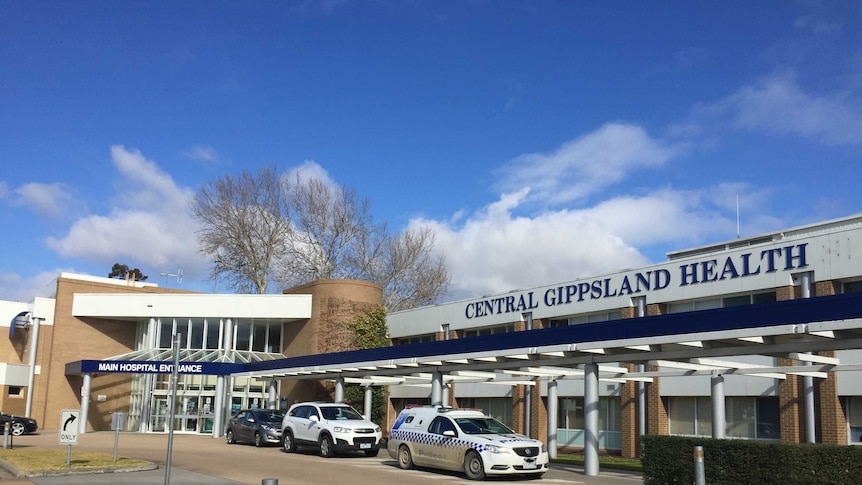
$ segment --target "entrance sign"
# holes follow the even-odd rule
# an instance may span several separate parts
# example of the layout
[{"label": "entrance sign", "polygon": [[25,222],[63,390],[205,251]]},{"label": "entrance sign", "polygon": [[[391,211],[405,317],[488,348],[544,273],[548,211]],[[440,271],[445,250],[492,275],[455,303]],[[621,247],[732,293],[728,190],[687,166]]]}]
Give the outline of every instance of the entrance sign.
[{"label": "entrance sign", "polygon": [[77,444],[79,424],[80,410],[62,410],[59,429],[59,444]]}]

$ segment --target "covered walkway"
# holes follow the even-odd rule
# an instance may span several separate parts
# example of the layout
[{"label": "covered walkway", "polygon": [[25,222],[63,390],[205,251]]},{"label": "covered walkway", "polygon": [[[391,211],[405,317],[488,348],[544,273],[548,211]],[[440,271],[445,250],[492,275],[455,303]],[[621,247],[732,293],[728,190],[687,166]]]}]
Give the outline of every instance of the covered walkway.
[{"label": "covered walkway", "polygon": [[[598,475],[598,386],[599,380],[651,382],[654,377],[711,375],[713,433],[716,438],[724,438],[724,375],[748,375],[781,380],[791,374],[824,379],[828,372],[862,371],[862,364],[847,365],[832,357],[823,357],[816,353],[862,348],[862,292],[648,317],[640,309],[638,318],[382,348],[287,358],[272,361],[249,363],[233,375],[265,379],[330,380],[336,383],[336,400],[343,400],[344,384],[353,383],[366,386],[366,413],[370,407],[371,387],[380,385],[419,384],[429,385],[432,405],[445,403],[444,386],[450,382],[479,382],[503,385],[536,385],[546,380],[548,388],[548,446],[552,457],[556,455],[556,382],[562,379],[584,379],[586,473],[591,476]],[[797,360],[803,364],[792,366],[764,366],[734,362],[733,358],[756,355]],[[813,420],[813,404],[805,407],[806,421]],[[639,417],[639,434],[645,434],[644,416]],[[639,400],[644,400],[643,386],[639,386]],[[633,372],[620,364],[633,364]]]}]

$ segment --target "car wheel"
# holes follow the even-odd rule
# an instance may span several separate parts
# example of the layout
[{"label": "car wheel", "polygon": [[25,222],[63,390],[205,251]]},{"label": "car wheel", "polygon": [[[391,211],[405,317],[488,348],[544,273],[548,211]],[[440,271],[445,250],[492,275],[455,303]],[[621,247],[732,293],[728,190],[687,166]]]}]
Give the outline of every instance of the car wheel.
[{"label": "car wheel", "polygon": [[227,444],[235,444],[236,442],[232,429],[228,429],[226,434],[226,438]]},{"label": "car wheel", "polygon": [[23,423],[17,422],[13,422],[11,426],[11,431],[14,436],[19,436],[24,434],[25,432],[25,427]]},{"label": "car wheel", "polygon": [[325,434],[320,437],[319,441],[319,445],[320,455],[327,458],[334,456],[334,451],[332,439],[328,434]]},{"label": "car wheel", "polygon": [[414,465],[411,452],[408,446],[404,445],[401,445],[398,452],[398,463],[400,468],[407,470],[412,469]]},{"label": "car wheel", "polygon": [[255,432],[254,438],[253,442],[256,447],[261,447],[263,443],[262,440],[261,436],[259,432]]},{"label": "car wheel", "polygon": [[292,432],[285,430],[283,434],[283,438],[282,445],[283,451],[290,453],[295,452],[296,449],[296,445],[293,439]]},{"label": "car wheel", "polygon": [[364,453],[366,457],[374,457],[378,455],[379,453],[379,448],[372,448],[374,449],[364,450]]},{"label": "car wheel", "polygon": [[464,469],[466,477],[471,480],[483,480],[485,477],[484,465],[481,456],[475,451],[471,450],[466,454],[464,465]]}]

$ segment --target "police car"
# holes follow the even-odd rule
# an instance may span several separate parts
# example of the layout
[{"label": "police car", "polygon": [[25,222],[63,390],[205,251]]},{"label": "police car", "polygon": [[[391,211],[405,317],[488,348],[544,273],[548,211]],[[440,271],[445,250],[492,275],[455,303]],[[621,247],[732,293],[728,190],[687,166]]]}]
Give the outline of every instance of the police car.
[{"label": "police car", "polygon": [[540,441],[518,434],[502,423],[480,411],[435,406],[407,408],[401,411],[393,425],[387,447],[389,455],[396,460],[402,469],[410,469],[416,466],[430,467],[456,471],[462,470],[468,479],[481,480],[490,475],[504,475],[521,474],[539,477],[548,470],[549,458],[545,445]]}]

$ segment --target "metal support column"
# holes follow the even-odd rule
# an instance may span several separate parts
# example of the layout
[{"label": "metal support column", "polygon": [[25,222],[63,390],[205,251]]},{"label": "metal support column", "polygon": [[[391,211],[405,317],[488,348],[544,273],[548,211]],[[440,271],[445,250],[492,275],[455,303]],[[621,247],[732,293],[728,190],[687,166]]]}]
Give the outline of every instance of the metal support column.
[{"label": "metal support column", "polygon": [[276,379],[272,379],[269,384],[268,401],[268,409],[272,410],[276,409],[278,404],[277,383]]},{"label": "metal support column", "polygon": [[92,373],[85,373],[83,376],[83,384],[81,390],[81,409],[79,425],[79,434],[86,434],[88,412],[90,399]]},{"label": "metal support column", "polygon": [[557,381],[552,378],[548,383],[547,401],[548,409],[548,428],[547,447],[550,459],[555,459],[557,456],[557,431],[558,425],[557,421],[558,411],[558,396]]},{"label": "metal support column", "polygon": [[335,403],[344,403],[344,390],[345,382],[344,377],[340,376],[335,379]]},{"label": "metal support column", "polygon": [[[803,376],[804,409],[805,425],[805,437],[807,443],[816,443],[816,430],[815,413],[814,378],[811,376]],[[809,271],[800,275],[800,294],[801,298],[811,298],[811,278],[812,274]],[[809,361],[802,365],[812,365]]]},{"label": "metal support column", "polygon": [[370,385],[365,387],[364,392],[364,411],[365,419],[370,421],[371,420],[373,404],[373,387]]},{"label": "metal support column", "polygon": [[225,409],[225,383],[226,377],[223,375],[217,375],[216,380],[214,406],[213,424],[212,435],[215,438],[221,437],[224,426],[223,416],[224,414],[222,410]]},{"label": "metal support column", "polygon": [[434,406],[439,406],[443,405],[442,398],[442,373],[438,370],[434,370],[432,374],[432,380],[431,385],[432,389],[431,396],[431,404]]},{"label": "metal support column", "polygon": [[585,424],[584,453],[584,471],[586,476],[597,476],[599,472],[599,442],[598,438],[599,426],[599,402],[598,379],[598,364],[586,364],[584,370],[584,402]]},{"label": "metal support column", "polygon": [[723,376],[714,373],[711,377],[711,393],[712,415],[712,437],[716,439],[724,439],[726,436],[725,398],[724,385],[724,380]]},{"label": "metal support column", "polygon": [[[32,406],[32,401],[34,392],[34,388],[36,361],[38,346],[38,338],[41,318],[37,317],[32,317],[31,334],[29,354],[28,386],[27,390],[25,412],[25,416],[31,416]],[[14,321],[11,325],[15,325]]]},{"label": "metal support column", "polygon": [[[532,386],[524,386],[525,391],[524,404],[524,418],[525,428],[523,434],[529,437],[533,437],[531,433],[532,429],[531,417],[532,413]],[[525,321],[525,327],[526,331],[532,330],[533,324],[532,312],[523,314]]]}]

